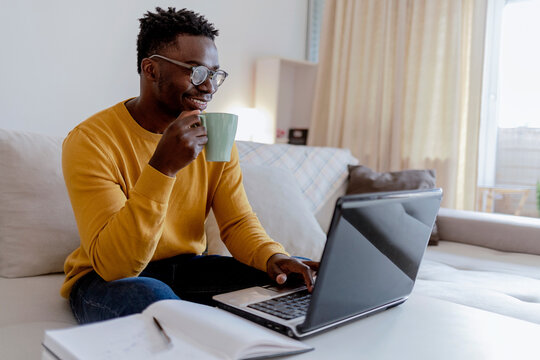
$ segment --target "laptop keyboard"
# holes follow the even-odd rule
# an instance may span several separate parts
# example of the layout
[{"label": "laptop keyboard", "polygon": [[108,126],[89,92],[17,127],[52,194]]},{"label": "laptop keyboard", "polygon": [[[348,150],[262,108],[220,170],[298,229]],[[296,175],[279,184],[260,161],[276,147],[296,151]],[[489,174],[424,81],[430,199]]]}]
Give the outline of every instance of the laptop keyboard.
[{"label": "laptop keyboard", "polygon": [[302,290],[294,293],[274,298],[260,302],[248,305],[248,307],[283,319],[288,320],[303,316],[306,314],[310,302],[311,294],[306,290]]}]

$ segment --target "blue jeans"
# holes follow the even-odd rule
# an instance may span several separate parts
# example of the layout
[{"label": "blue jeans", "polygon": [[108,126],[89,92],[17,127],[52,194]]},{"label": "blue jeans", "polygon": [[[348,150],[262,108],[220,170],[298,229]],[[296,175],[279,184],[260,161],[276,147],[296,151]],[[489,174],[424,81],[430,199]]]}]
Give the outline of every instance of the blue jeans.
[{"label": "blue jeans", "polygon": [[150,304],[157,301],[167,299],[180,299],[209,305],[213,305],[212,296],[218,294],[253,286],[268,284],[270,280],[266,273],[241,263],[231,257],[217,256],[180,255],[172,258],[151,262],[138,277],[127,278],[106,282],[94,271],[85,275],[75,283],[70,294],[70,304],[76,320],[81,324],[110,319],[141,312]]}]

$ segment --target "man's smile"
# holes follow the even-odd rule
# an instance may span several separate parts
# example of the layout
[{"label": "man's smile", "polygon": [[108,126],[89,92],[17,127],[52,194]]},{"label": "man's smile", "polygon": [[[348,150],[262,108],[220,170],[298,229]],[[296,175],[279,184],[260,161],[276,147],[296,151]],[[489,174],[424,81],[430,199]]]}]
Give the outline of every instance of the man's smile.
[{"label": "man's smile", "polygon": [[190,106],[189,107],[195,110],[196,109],[201,110],[201,111],[206,109],[208,101],[210,101],[210,99],[204,99],[192,97],[188,97],[186,98]]}]

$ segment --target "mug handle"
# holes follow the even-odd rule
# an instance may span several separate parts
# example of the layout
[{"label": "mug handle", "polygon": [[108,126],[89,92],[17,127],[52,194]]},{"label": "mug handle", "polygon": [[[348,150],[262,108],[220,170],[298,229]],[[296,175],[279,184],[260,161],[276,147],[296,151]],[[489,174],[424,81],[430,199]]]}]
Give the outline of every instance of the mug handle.
[{"label": "mug handle", "polygon": [[199,114],[198,117],[200,118],[202,126],[205,127],[206,127],[206,119],[204,114]]}]

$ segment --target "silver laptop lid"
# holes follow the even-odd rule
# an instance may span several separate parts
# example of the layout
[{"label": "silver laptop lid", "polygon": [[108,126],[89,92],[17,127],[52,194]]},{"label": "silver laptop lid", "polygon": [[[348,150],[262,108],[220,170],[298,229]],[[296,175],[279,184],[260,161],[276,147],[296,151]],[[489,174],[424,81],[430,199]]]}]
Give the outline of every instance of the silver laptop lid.
[{"label": "silver laptop lid", "polygon": [[321,262],[321,268],[304,323],[298,326],[300,332],[309,332],[340,320],[394,303],[400,299],[406,299],[412,290],[421,260],[425,251],[443,194],[439,188],[430,190],[408,191],[343,196],[337,202]]}]

